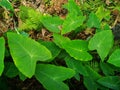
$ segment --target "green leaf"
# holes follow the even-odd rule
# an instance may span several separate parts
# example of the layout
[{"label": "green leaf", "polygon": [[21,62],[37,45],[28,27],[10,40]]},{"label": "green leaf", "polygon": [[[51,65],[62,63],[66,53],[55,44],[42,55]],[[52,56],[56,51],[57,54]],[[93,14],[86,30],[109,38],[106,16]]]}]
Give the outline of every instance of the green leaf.
[{"label": "green leaf", "polygon": [[62,43],[63,48],[65,49],[68,54],[69,52],[69,55],[77,60],[84,61],[88,61],[92,60],[92,56],[87,52],[88,50],[88,45],[87,41],[79,40],[70,40],[72,41]]},{"label": "green leaf", "polygon": [[61,48],[62,48],[62,43],[65,42],[70,41],[70,39],[59,34],[54,33],[53,35],[54,39],[54,43]]},{"label": "green leaf", "polygon": [[0,77],[4,69],[4,59],[5,47],[5,41],[3,37],[1,37],[0,40]]},{"label": "green leaf", "polygon": [[97,50],[97,51],[99,55],[103,62],[105,58],[108,54],[113,45],[113,35],[111,30],[105,30],[97,33],[90,39],[89,44],[88,46],[90,50]]},{"label": "green leaf", "polygon": [[87,89],[88,90],[98,90],[98,87],[95,81],[90,77],[83,77],[84,79],[83,84],[84,82],[84,84]]},{"label": "green leaf", "polygon": [[80,6],[76,4],[77,3],[73,0],[68,0],[68,3],[63,6],[63,7],[67,9],[69,13],[67,14],[72,13],[74,13],[74,16],[80,15],[84,15],[83,14],[80,9]]},{"label": "green leaf", "polygon": [[10,50],[11,55],[15,64],[19,71],[23,73],[26,76],[30,78],[34,75],[35,70],[36,66],[36,62],[39,61],[45,61],[51,58],[52,58],[51,52],[45,47],[37,42],[27,37],[13,33],[9,33],[11,32],[7,33],[8,41],[8,43]]},{"label": "green leaf", "polygon": [[96,13],[91,12],[89,16],[89,18],[87,22],[87,26],[90,28],[95,27],[96,28],[100,28],[100,23],[99,18],[94,14]]},{"label": "green leaf", "polygon": [[10,78],[16,77],[19,73],[19,71],[14,64],[15,63],[9,62],[8,62],[5,64],[6,66],[5,70],[6,68],[5,73],[5,75]]},{"label": "green leaf", "polygon": [[51,61],[56,57],[57,57],[61,50],[57,45],[56,47],[56,44],[52,42],[45,41],[40,43],[45,46],[48,50],[50,50],[52,54],[52,58],[49,60],[47,61]]},{"label": "green leaf", "polygon": [[86,65],[84,66],[88,74],[88,76],[84,76],[84,84],[88,90],[98,90],[99,86],[96,82],[96,79],[97,81],[100,77],[101,79],[101,75],[99,75],[94,69],[93,70],[90,66]]},{"label": "green leaf", "polygon": [[61,20],[60,17],[56,17],[44,16],[41,21],[44,26],[50,31],[56,33],[60,33],[60,28],[63,22],[62,18]]},{"label": "green leaf", "polygon": [[[77,80],[81,80],[80,79],[79,73],[80,74],[84,76],[88,76],[88,74],[85,68],[82,63],[83,62],[78,61],[71,57],[66,57],[65,60],[68,67],[76,71],[75,79],[76,78]],[[79,79],[78,77],[79,75]]]},{"label": "green leaf", "polygon": [[20,72],[19,71],[19,76],[20,80],[24,81],[25,80],[28,78]]},{"label": "green leaf", "polygon": [[0,0],[0,6],[1,6],[7,9],[7,10],[11,10],[13,13],[14,11],[12,4],[8,1],[10,0]]},{"label": "green leaf", "polygon": [[[62,34],[65,34],[74,30],[77,29],[79,27],[83,24],[83,21],[85,20],[85,16],[82,16],[82,15],[81,16],[74,16],[74,13],[71,13],[67,17],[64,22],[64,21],[63,26],[62,26],[63,28],[62,28]],[[74,16],[74,17],[73,16]]]},{"label": "green leaf", "polygon": [[89,66],[87,65],[85,65],[86,70],[89,76],[90,77],[94,80],[96,80],[100,78],[102,76],[99,74],[93,69]]},{"label": "green leaf", "polygon": [[104,62],[100,62],[100,66],[103,73],[107,76],[113,76],[114,75],[114,71],[113,67],[109,64]]},{"label": "green leaf", "polygon": [[109,58],[107,62],[118,67],[120,67],[120,49],[116,49]]},{"label": "green leaf", "polygon": [[38,64],[36,68],[36,71],[35,76],[38,81],[41,82],[42,85],[48,90],[69,90],[68,86],[61,81],[63,81],[70,78],[74,76],[75,72],[71,69],[59,66],[52,65],[46,64]]},{"label": "green leaf", "polygon": [[98,83],[113,90],[119,90],[120,88],[120,77],[116,76],[105,76],[107,77],[103,77],[96,81],[98,82]]},{"label": "green leaf", "polygon": [[[99,19],[101,22],[102,20],[103,19],[109,20],[110,18],[110,11],[106,10],[103,6],[99,6],[101,7],[98,7],[98,9],[95,14],[96,14],[96,15]],[[104,16],[103,14],[104,12]]]}]

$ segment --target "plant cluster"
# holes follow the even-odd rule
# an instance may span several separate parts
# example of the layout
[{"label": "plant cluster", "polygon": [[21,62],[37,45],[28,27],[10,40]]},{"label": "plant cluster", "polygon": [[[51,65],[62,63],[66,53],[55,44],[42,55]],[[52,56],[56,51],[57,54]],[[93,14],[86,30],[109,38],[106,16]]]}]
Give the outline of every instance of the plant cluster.
[{"label": "plant cluster", "polygon": [[[21,21],[20,27],[16,28],[17,33],[12,31],[5,33],[3,37],[0,37],[0,75],[3,75],[12,78],[19,76],[20,79],[24,81],[26,78],[30,78],[34,77],[43,85],[45,89],[50,90],[69,90],[69,86],[62,81],[68,80],[74,78],[79,81],[83,78],[83,83],[88,90],[110,90],[108,89],[116,90],[120,90],[120,75],[119,77],[120,71],[120,53],[119,40],[116,45],[112,31],[109,26],[108,22],[111,17],[109,8],[105,10],[104,5],[100,6],[94,11],[90,11],[86,13],[86,9],[83,9],[82,6],[77,5],[74,0],[68,0],[68,3],[63,6],[63,8],[67,9],[68,13],[65,19],[60,18],[59,16],[40,13],[33,9],[29,7],[21,6],[19,14]],[[52,41],[37,40],[36,41],[32,39],[27,35],[27,31],[32,30],[40,31],[44,26],[48,31],[52,33],[53,39]],[[11,4],[8,0],[1,0],[0,5],[5,8],[12,11],[14,14],[14,10]],[[74,38],[77,34],[83,31],[91,35],[84,40]],[[56,60],[63,61],[64,65],[60,65]],[[5,60],[8,56],[10,60]],[[26,33],[26,34],[20,33],[22,32]],[[93,29],[95,33],[92,32]]]}]

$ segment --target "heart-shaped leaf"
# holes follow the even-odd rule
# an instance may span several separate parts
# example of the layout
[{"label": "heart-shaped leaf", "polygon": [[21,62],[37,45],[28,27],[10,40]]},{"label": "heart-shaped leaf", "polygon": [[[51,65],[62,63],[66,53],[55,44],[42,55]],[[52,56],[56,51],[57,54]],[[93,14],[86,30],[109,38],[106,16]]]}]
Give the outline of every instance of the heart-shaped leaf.
[{"label": "heart-shaped leaf", "polygon": [[116,76],[106,76],[108,77],[103,77],[97,80],[98,83],[113,90],[119,90],[120,88],[120,77]]},{"label": "heart-shaped leaf", "polygon": [[69,52],[69,55],[77,60],[85,61],[89,61],[92,60],[92,56],[87,52],[88,50],[88,45],[87,41],[79,40],[70,40],[72,41],[62,43],[63,48],[65,49],[68,54]]},{"label": "heart-shaped leaf", "polygon": [[67,1],[69,2],[62,6],[68,10],[68,13],[73,13],[75,15],[73,16],[83,15],[83,14],[80,9],[80,6],[78,5],[77,4],[74,0],[69,0]]},{"label": "heart-shaped leaf", "polygon": [[38,64],[36,68],[36,71],[35,76],[39,82],[41,82],[44,87],[48,90],[69,90],[68,86],[61,81],[63,81],[74,76],[75,72],[71,69],[59,66],[52,65],[46,64]]},{"label": "heart-shaped leaf", "polygon": [[87,22],[87,25],[90,29],[91,27],[100,28],[100,23],[99,18],[94,14],[96,13],[91,12],[89,16],[89,18]]},{"label": "heart-shaped leaf", "polygon": [[[97,80],[102,76],[99,74],[93,69],[88,65],[86,65],[84,66],[88,74],[88,76],[84,76],[83,79],[84,77],[84,85],[86,86],[87,90],[98,90],[99,85],[96,83],[96,79]],[[100,90],[102,90],[101,88]],[[105,90],[104,88],[103,90]]]},{"label": "heart-shaped leaf", "polygon": [[52,61],[57,55],[58,57],[59,52],[60,54],[61,48],[58,47],[55,43],[46,41],[44,41],[40,43],[50,50],[52,54],[52,58],[49,60],[47,61]]},{"label": "heart-shaped leaf", "polygon": [[60,28],[63,22],[63,20],[58,17],[56,17],[44,16],[41,21],[46,28],[50,31],[56,33],[60,33]]},{"label": "heart-shaped leaf", "polygon": [[[82,15],[81,16],[74,16],[74,13],[71,13],[67,17],[64,22],[64,21],[63,26],[62,26],[63,28],[62,28],[62,34],[65,34],[72,31],[72,30],[74,30],[79,27],[83,24],[83,21],[85,20],[85,16],[82,16]],[[74,17],[73,16],[74,16]]]},{"label": "heart-shaped leaf", "polygon": [[5,65],[5,75],[10,78],[13,78],[17,76],[18,74],[19,76],[19,71],[16,67],[13,62],[6,62]]},{"label": "heart-shaped leaf", "polygon": [[83,82],[85,86],[87,89],[88,90],[98,90],[98,87],[95,81],[90,77],[82,77],[84,78],[84,82]]},{"label": "heart-shaped leaf", "polygon": [[[99,19],[101,22],[102,20],[103,19],[109,20],[110,18],[110,11],[109,11],[102,6],[98,7],[98,9],[95,14],[96,14],[96,15]],[[104,16],[103,14],[104,12]]]},{"label": "heart-shaped leaf", "polygon": [[88,46],[90,50],[97,50],[97,51],[99,55],[103,62],[104,60],[104,59],[108,54],[113,45],[113,35],[111,30],[105,30],[97,33],[90,39],[89,44]]},{"label": "heart-shaped leaf", "polygon": [[114,65],[118,67],[120,67],[120,49],[116,49],[109,58],[107,62]]},{"label": "heart-shaped leaf", "polygon": [[39,43],[27,37],[13,33],[7,33],[8,41],[9,46],[11,55],[16,66],[20,72],[22,72],[25,76],[29,77],[29,78],[33,76],[35,72],[36,64],[37,61],[45,61],[51,58],[52,56],[51,57],[51,52],[45,47]]},{"label": "heart-shaped leaf", "polygon": [[71,68],[76,71],[76,75],[74,77],[78,80],[80,80],[80,75],[79,74],[83,75],[84,76],[88,76],[88,74],[84,66],[81,61],[76,60],[73,58],[69,56],[65,58],[66,63],[69,68]]},{"label": "heart-shaped leaf", "polygon": [[107,76],[113,76],[115,73],[113,67],[109,64],[104,62],[100,62],[100,67],[103,73]]},{"label": "heart-shaped leaf", "polygon": [[63,48],[62,45],[63,42],[67,42],[71,40],[70,39],[61,35],[54,33],[53,35],[54,39],[54,43],[61,48]]},{"label": "heart-shaped leaf", "polygon": [[5,47],[5,41],[3,37],[1,38],[0,39],[0,75],[1,75],[4,69],[4,59]]}]

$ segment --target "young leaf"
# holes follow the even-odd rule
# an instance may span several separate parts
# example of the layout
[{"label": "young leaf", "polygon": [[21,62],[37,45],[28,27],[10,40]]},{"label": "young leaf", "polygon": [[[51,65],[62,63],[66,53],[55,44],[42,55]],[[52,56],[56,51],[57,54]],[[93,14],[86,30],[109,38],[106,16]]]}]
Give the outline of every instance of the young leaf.
[{"label": "young leaf", "polygon": [[[85,68],[82,63],[82,62],[79,61],[74,59],[74,58],[68,56],[68,57],[65,58],[66,63],[68,67],[76,71],[75,79],[76,78],[77,80],[81,80],[80,79],[79,73],[80,74],[84,76],[88,76],[88,74]],[[78,78],[78,76],[79,76],[79,77]]]},{"label": "young leaf", "polygon": [[14,10],[11,3],[10,4],[9,0],[0,0],[0,6],[1,6],[7,9],[8,10],[12,10],[10,11],[14,12]]},{"label": "young leaf", "polygon": [[108,77],[103,77],[96,81],[98,82],[98,83],[113,90],[119,90],[120,88],[120,77],[116,76],[106,76]]},{"label": "young leaf", "polygon": [[76,59],[77,60],[84,61],[88,61],[92,60],[92,56],[87,52],[88,50],[88,43],[86,41],[80,40],[70,40],[72,41],[62,43],[63,48],[67,51],[65,52],[68,52],[70,56]]},{"label": "young leaf", "polygon": [[[98,7],[98,9],[95,14],[96,14],[96,15],[99,19],[101,22],[103,18],[104,19],[109,20],[110,18],[110,11],[106,10],[105,9],[103,6],[99,6],[101,7]],[[104,12],[104,16],[103,14]]]},{"label": "young leaf", "polygon": [[5,41],[3,37],[1,37],[0,40],[0,77],[4,69],[4,59],[5,47]]},{"label": "young leaf", "polygon": [[63,20],[59,18],[61,17],[56,17],[44,16],[41,21],[44,26],[50,31],[56,33],[60,33],[60,26],[62,25],[63,21]]},{"label": "young leaf", "polygon": [[82,16],[74,16],[74,13],[71,13],[69,14],[68,15],[64,22],[62,28],[63,26],[62,30],[62,34],[65,34],[72,31],[73,30],[74,30],[82,25],[84,20],[85,20],[85,16],[80,15]]},{"label": "young leaf", "polygon": [[96,28],[100,28],[100,22],[98,18],[95,14],[96,13],[91,12],[89,16],[89,18],[87,22],[87,26],[90,28],[95,27]]},{"label": "young leaf", "polygon": [[52,54],[52,58],[49,60],[47,61],[52,61],[57,55],[58,57],[59,52],[60,54],[61,49],[57,46],[56,45],[55,43],[51,42],[49,42],[45,41],[40,43],[50,50]]},{"label": "young leaf", "polygon": [[97,50],[97,51],[99,55],[103,62],[105,58],[108,54],[113,45],[113,35],[111,30],[105,30],[97,33],[90,39],[89,44],[88,46],[90,50]]},{"label": "young leaf", "polygon": [[116,49],[109,58],[107,62],[114,65],[118,67],[120,67],[120,49]]},{"label": "young leaf", "polygon": [[52,65],[46,64],[38,64],[36,68],[35,76],[38,81],[41,82],[44,87],[48,90],[69,90],[68,86],[63,83],[62,81],[63,81],[74,76],[75,72],[71,69],[59,66]]},{"label": "young leaf", "polygon": [[36,62],[39,61],[45,61],[51,58],[52,56],[50,51],[45,47],[39,43],[27,37],[13,33],[7,33],[8,41],[8,43],[10,50],[11,55],[15,64],[19,71],[23,73],[26,76],[30,78],[34,75],[35,70],[36,66]]}]

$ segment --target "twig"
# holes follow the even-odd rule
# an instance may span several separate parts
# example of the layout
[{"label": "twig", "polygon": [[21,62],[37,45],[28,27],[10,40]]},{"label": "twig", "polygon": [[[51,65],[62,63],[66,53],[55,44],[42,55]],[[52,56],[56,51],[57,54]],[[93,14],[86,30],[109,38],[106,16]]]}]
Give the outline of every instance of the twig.
[{"label": "twig", "polygon": [[119,18],[119,14],[118,14],[111,28],[115,27],[115,25],[116,25]]}]

